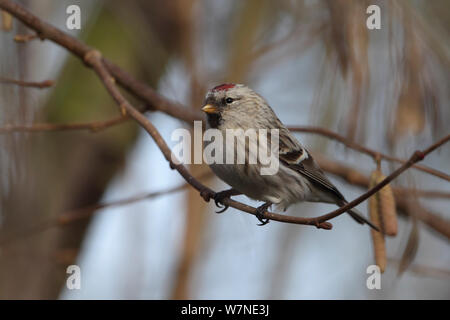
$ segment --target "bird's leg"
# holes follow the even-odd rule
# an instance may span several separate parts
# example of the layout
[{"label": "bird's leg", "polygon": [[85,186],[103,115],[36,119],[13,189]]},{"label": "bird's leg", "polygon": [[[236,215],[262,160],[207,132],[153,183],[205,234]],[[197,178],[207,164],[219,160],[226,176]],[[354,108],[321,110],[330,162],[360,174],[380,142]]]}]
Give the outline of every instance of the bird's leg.
[{"label": "bird's leg", "polygon": [[255,215],[261,223],[257,225],[262,226],[266,224],[269,223],[270,220],[268,218],[264,218],[264,214],[267,210],[272,204],[271,202],[267,202],[260,206],[256,209],[257,211]]},{"label": "bird's leg", "polygon": [[222,210],[218,211],[215,212],[217,213],[222,213],[226,210],[227,210],[229,206],[227,205],[225,205],[224,206],[222,201],[226,198],[230,198],[232,196],[241,194],[242,193],[238,191],[232,188],[227,190],[226,190],[216,193],[214,197],[214,201],[217,207],[221,208],[222,206],[223,204],[224,207]]}]

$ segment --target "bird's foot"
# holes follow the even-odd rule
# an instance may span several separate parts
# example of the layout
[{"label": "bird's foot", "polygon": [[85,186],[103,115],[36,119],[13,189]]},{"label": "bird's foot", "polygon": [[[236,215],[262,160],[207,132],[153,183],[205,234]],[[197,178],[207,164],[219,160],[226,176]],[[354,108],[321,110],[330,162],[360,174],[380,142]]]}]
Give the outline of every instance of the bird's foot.
[{"label": "bird's foot", "polygon": [[223,209],[215,212],[218,213],[222,213],[228,209],[229,207],[228,205],[224,205],[223,202],[224,199],[229,198],[233,195],[237,194],[236,193],[234,189],[228,189],[230,190],[226,190],[216,193],[213,198],[215,203],[218,208],[222,208],[223,206]]},{"label": "bird's foot", "polygon": [[258,225],[258,226],[262,226],[265,225],[271,221],[269,219],[264,217],[264,214],[267,210],[272,204],[271,202],[267,202],[262,205],[258,207],[255,215],[261,223],[259,224]]}]

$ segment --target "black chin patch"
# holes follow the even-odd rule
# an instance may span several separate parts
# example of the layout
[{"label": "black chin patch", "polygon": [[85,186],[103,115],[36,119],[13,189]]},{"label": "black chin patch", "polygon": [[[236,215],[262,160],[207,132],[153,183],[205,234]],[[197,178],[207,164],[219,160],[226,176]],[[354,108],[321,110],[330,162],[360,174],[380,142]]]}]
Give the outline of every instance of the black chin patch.
[{"label": "black chin patch", "polygon": [[215,113],[213,114],[209,114],[207,115],[207,119],[208,123],[211,128],[218,128],[221,123],[222,123],[222,119],[220,114],[219,113]]}]

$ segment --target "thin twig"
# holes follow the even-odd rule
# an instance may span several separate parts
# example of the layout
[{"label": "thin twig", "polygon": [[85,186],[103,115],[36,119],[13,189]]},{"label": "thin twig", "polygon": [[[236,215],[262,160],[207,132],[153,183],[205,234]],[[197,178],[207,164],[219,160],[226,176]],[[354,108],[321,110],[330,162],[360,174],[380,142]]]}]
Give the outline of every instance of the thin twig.
[{"label": "thin twig", "polygon": [[13,79],[5,78],[1,78],[0,76],[0,83],[3,84],[11,84],[20,86],[25,87],[30,87],[42,89],[44,88],[48,88],[54,85],[54,82],[51,80],[47,80],[39,82],[30,82]]},{"label": "thin twig", "polygon": [[179,186],[165,190],[148,193],[134,196],[119,200],[103,203],[99,203],[84,207],[69,211],[58,216],[54,221],[54,226],[60,225],[64,225],[72,223],[81,220],[85,219],[91,216],[97,211],[105,208],[121,206],[145,200],[150,200],[150,199],[165,195],[169,195],[185,189],[190,185],[184,184]]},{"label": "thin twig", "polygon": [[[413,264],[408,267],[408,271],[415,273],[422,276],[439,277],[441,277],[450,278],[450,271],[449,269],[437,268],[432,266],[424,265]],[[388,258],[388,262],[398,265],[400,264],[400,260],[393,258]]]},{"label": "thin twig", "polygon": [[14,41],[15,41],[19,43],[24,43],[38,38],[40,37],[36,34],[27,34],[21,35],[23,34],[19,34],[14,37]]},{"label": "thin twig", "polygon": [[5,125],[4,127],[0,127],[0,134],[8,133],[21,132],[39,132],[58,131],[81,130],[89,130],[93,132],[97,132],[129,120],[128,116],[119,115],[107,120],[102,121],[71,123],[58,124],[46,123],[27,125]]},{"label": "thin twig", "polygon": [[[390,156],[368,148],[349,140],[345,137],[325,128],[309,126],[290,126],[289,129],[294,132],[312,133],[321,135],[342,143],[350,148],[366,154],[370,156],[375,159],[379,157],[386,160],[403,164],[406,163],[406,160]],[[413,168],[427,173],[448,181],[450,181],[450,175],[429,167],[415,164]]]},{"label": "thin twig", "polygon": [[400,196],[415,195],[413,196],[424,198],[435,198],[450,199],[450,193],[448,192],[441,191],[435,190],[426,190],[409,188],[401,187],[394,187],[393,189],[394,193]]},{"label": "thin twig", "polygon": [[4,236],[0,239],[0,246],[6,245],[19,239],[23,239],[33,235],[50,229],[55,227],[59,227],[79,221],[90,217],[99,210],[110,207],[120,206],[145,200],[149,200],[160,196],[172,194],[187,188],[190,185],[186,183],[179,186],[165,190],[158,191],[134,196],[119,200],[103,203],[98,203],[69,211],[55,216],[54,218],[46,221],[38,225],[30,227],[10,235]]},{"label": "thin twig", "polygon": [[[169,195],[186,189],[190,186],[187,182],[176,187],[171,188],[164,190],[137,195],[129,197],[124,199],[103,203],[99,203],[72,210],[68,212],[62,214],[58,216],[56,220],[57,224],[64,225],[69,224],[82,219],[92,216],[95,211],[106,208],[111,207],[121,206],[145,200],[153,199],[154,198],[165,195]],[[212,177],[212,172],[210,171],[205,173],[198,177],[199,180],[207,179]]]},{"label": "thin twig", "polygon": [[[313,155],[323,170],[329,173],[337,176],[343,179],[350,184],[366,189],[369,184],[369,177],[353,168],[336,161],[331,161],[320,154],[314,153]],[[447,239],[450,239],[450,221],[433,212],[430,211],[422,206],[418,202],[415,205],[415,216],[432,229],[442,235]],[[420,195],[419,190],[407,189],[409,192],[405,193],[405,188],[393,187],[396,205],[399,212],[408,216],[412,216],[410,203],[411,197],[415,198]]]},{"label": "thin twig", "polygon": [[314,219],[310,222],[304,224],[314,224],[314,222],[321,222],[329,220],[345,212],[359,204],[367,199],[392,181],[396,178],[402,173],[409,168],[414,164],[422,160],[430,153],[450,140],[450,135],[448,135],[423,151],[415,151],[408,161],[372,188],[362,195],[345,205],[334,211],[317,218],[311,218]]}]

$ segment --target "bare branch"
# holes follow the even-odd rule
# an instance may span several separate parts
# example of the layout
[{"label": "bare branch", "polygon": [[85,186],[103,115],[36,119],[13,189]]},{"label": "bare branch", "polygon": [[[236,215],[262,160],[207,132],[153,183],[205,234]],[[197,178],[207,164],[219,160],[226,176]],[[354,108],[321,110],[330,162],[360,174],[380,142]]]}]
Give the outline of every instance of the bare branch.
[{"label": "bare branch", "polygon": [[124,123],[125,121],[130,120],[128,116],[120,115],[104,121],[87,122],[60,124],[45,123],[28,125],[5,125],[4,127],[0,127],[0,134],[8,133],[21,132],[39,132],[58,131],[81,130],[89,130],[93,132],[97,132],[118,124]]},{"label": "bare branch", "polygon": [[15,41],[19,43],[24,43],[38,38],[40,37],[36,34],[19,34],[14,37],[14,41]]},{"label": "bare branch", "polygon": [[54,82],[51,80],[47,80],[40,82],[28,82],[19,80],[4,78],[0,77],[0,83],[3,84],[11,84],[20,86],[25,87],[30,87],[42,89],[44,88],[48,88],[54,85]]},{"label": "bare branch", "polygon": [[[84,219],[92,215],[97,210],[106,208],[111,207],[121,206],[145,200],[151,199],[165,195],[169,195],[186,189],[190,186],[187,182],[182,185],[168,189],[139,195],[132,196],[127,198],[115,201],[104,203],[100,203],[73,210],[60,215],[54,223],[61,225],[69,224],[79,220]],[[212,177],[212,172],[208,172],[197,178],[200,180]]]},{"label": "bare branch", "polygon": [[[25,229],[21,231],[1,238],[0,241],[0,246],[3,246],[15,241],[15,240],[22,239],[55,227],[60,227],[92,216],[98,210],[110,207],[120,206],[144,200],[149,200],[160,196],[172,194],[185,189],[190,185],[186,183],[185,184],[169,189],[143,194],[105,203],[98,203],[80,208],[69,211],[58,215],[54,218],[47,221],[37,226]],[[200,179],[204,177],[211,176],[211,172],[199,178]]]},{"label": "bare branch", "polygon": [[[378,156],[382,159],[399,163],[403,164],[407,162],[406,160],[390,156],[368,148],[351,141],[345,137],[325,128],[309,126],[292,126],[288,129],[295,132],[311,133],[318,134],[330,138],[334,140],[342,143],[346,146],[350,148],[366,154],[370,156],[375,160]],[[450,175],[428,167],[421,165],[414,164],[413,168],[427,173],[448,181],[450,181]]]},{"label": "bare branch", "polygon": [[[442,235],[447,239],[450,239],[450,221],[433,212],[428,210],[416,202],[414,212],[411,212],[411,207],[409,203],[411,199],[420,195],[420,190],[415,190],[407,189],[409,190],[408,194],[405,194],[405,188],[393,187],[397,209],[406,216],[414,216],[424,223],[429,227]],[[314,153],[314,156],[323,170],[329,173],[339,176],[349,183],[366,189],[369,184],[369,178],[365,175],[358,171],[341,163],[327,159],[322,155]]]},{"label": "bare branch", "polygon": [[428,148],[423,151],[415,151],[408,161],[401,166],[375,186],[359,197],[345,205],[334,211],[315,219],[317,219],[320,222],[328,220],[333,218],[354,207],[367,199],[396,178],[406,170],[416,163],[424,159],[428,154],[444,144],[450,140],[450,135],[446,136]]},{"label": "bare branch", "polygon": [[[439,277],[450,278],[450,270],[448,269],[437,268],[432,266],[424,265],[413,264],[408,267],[408,271],[422,276]],[[400,264],[400,260],[393,258],[388,258],[388,262],[398,265]]]}]

